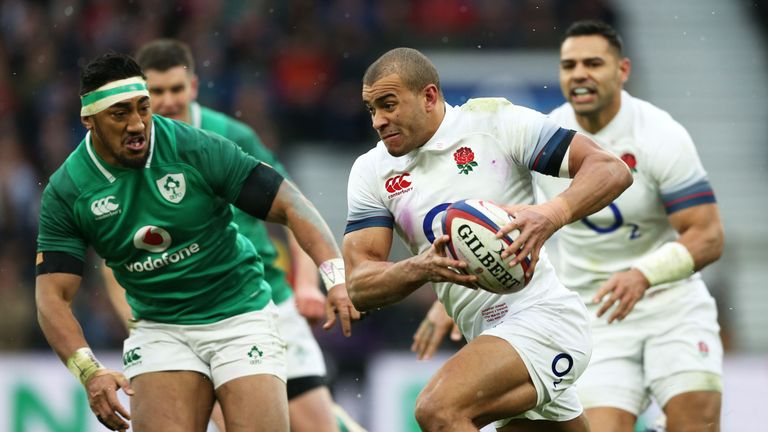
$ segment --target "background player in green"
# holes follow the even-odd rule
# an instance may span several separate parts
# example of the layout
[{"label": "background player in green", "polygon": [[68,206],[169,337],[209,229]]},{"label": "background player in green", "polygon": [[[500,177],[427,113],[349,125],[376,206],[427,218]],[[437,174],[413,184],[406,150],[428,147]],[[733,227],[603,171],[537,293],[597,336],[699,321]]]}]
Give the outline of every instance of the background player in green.
[{"label": "background player in green", "polygon": [[[220,400],[230,432],[242,430],[287,431],[289,427],[285,378],[285,346],[276,329],[277,313],[263,275],[263,264],[253,245],[235,230],[230,203],[256,217],[288,225],[305,251],[337,281],[343,283],[343,263],[331,232],[315,209],[298,190],[271,167],[244,153],[231,140],[152,114],[144,77],[138,65],[128,56],[111,53],[93,60],[81,71],[81,119],[88,132],[83,141],[51,177],[42,197],[38,243],[36,296],[39,323],[50,345],[86,388],[90,406],[101,422],[113,430],[126,430],[130,418],[136,431],[204,431],[215,399]],[[102,367],[89,348],[70,306],[80,284],[87,246],[103,257],[125,290],[138,322],[124,345],[125,375]],[[117,398],[117,387],[132,395],[130,417]]]},{"label": "background player in green", "polygon": [[[287,345],[287,387],[291,428],[293,432],[312,431],[335,431],[340,429],[332,411],[342,409],[333,404],[331,394],[325,384],[325,366],[322,353],[305,319],[297,313],[297,309],[309,319],[319,320],[327,310],[326,328],[331,328],[335,320],[334,310],[340,309],[344,312],[343,302],[349,301],[345,289],[330,290],[328,303],[318,287],[317,267],[298,245],[289,230],[288,237],[293,260],[298,266],[294,285],[295,297],[287,280],[285,272],[276,265],[277,251],[269,237],[265,223],[233,207],[234,219],[240,233],[250,240],[263,260],[265,279],[272,287],[272,300],[278,306],[280,314],[278,328]],[[154,113],[187,123],[230,139],[247,153],[275,168],[280,174],[287,178],[284,168],[263,145],[254,131],[247,125],[224,114],[202,106],[195,102],[198,86],[192,53],[184,42],[168,39],[161,39],[146,44],[137,51],[136,60],[146,75],[151,107]],[[125,291],[115,280],[110,269],[104,266],[104,276],[112,302],[126,323],[134,317],[125,299]],[[217,405],[211,417],[219,429],[224,429],[224,420]],[[357,426],[343,424],[348,417],[342,414],[338,420],[341,428],[353,428]],[[342,319],[344,333],[349,335],[348,319]],[[351,310],[353,320],[359,317],[357,311]]]}]

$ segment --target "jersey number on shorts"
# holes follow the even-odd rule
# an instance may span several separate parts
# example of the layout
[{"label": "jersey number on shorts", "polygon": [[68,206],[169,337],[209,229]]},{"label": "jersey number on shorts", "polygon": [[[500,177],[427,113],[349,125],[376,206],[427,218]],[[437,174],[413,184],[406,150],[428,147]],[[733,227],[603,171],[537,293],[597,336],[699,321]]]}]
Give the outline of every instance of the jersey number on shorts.
[{"label": "jersey number on shorts", "polygon": [[571,370],[573,366],[574,362],[572,356],[566,353],[560,353],[554,357],[552,362],[551,369],[553,373],[558,379],[553,382],[553,387],[557,389],[557,385],[563,381],[563,377],[568,374]]}]

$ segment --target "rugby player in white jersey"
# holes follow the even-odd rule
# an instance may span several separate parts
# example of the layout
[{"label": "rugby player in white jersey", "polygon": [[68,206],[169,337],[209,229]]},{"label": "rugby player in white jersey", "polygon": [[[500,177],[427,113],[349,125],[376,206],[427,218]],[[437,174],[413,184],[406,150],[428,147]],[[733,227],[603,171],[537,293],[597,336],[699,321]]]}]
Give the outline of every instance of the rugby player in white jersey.
[{"label": "rugby player in white jersey", "polygon": [[[420,52],[405,47],[388,51],[368,68],[363,79],[363,99],[382,142],[355,162],[350,174],[348,195],[349,215],[343,246],[350,297],[358,310],[367,310],[395,303],[430,281],[469,343],[441,368],[418,397],[415,416],[423,430],[475,431],[495,420],[498,430],[585,431],[589,429],[572,385],[588,364],[591,348],[587,311],[577,295],[561,285],[541,246],[559,227],[595,212],[614,200],[633,181],[626,165],[581,134],[558,127],[540,113],[514,105],[504,99],[475,99],[457,108],[445,104],[435,66]],[[502,255],[518,252],[511,264],[530,255],[532,279],[525,289],[505,296],[468,288],[476,278],[453,271],[467,264],[446,257],[444,248],[449,238],[440,232],[440,215],[451,202],[469,198],[490,199],[504,206],[517,219],[501,229],[501,234],[520,228],[521,234]],[[532,171],[574,178],[571,187],[546,204],[534,206]],[[414,256],[398,262],[388,261],[394,229],[405,242]]]},{"label": "rugby player in white jersey", "polygon": [[[567,103],[552,111],[551,118],[559,124],[590,136],[602,147],[624,160],[632,171],[635,183],[606,209],[563,228],[558,234],[559,262],[556,267],[563,284],[580,293],[592,316],[594,348],[589,367],[578,383],[578,392],[593,431],[632,431],[637,416],[645,410],[652,395],[667,416],[668,431],[719,431],[721,399],[722,350],[716,307],[698,271],[719,258],[723,247],[723,231],[714,195],[690,136],[668,113],[621,90],[630,73],[630,61],[622,55],[622,41],[613,28],[601,22],[585,21],[571,25],[561,46],[560,84]],[[545,199],[551,199],[568,187],[568,182],[540,176],[536,179]]]}]

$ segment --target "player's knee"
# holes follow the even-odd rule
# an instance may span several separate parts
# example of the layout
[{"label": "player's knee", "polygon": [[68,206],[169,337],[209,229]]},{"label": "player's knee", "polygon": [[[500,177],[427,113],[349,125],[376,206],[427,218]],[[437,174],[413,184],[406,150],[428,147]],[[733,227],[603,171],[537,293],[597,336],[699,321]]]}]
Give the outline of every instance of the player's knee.
[{"label": "player's knee", "polygon": [[456,411],[451,409],[443,398],[428,389],[424,389],[418,397],[416,402],[415,415],[417,421],[422,430],[427,431],[440,431],[449,430],[453,422]]}]

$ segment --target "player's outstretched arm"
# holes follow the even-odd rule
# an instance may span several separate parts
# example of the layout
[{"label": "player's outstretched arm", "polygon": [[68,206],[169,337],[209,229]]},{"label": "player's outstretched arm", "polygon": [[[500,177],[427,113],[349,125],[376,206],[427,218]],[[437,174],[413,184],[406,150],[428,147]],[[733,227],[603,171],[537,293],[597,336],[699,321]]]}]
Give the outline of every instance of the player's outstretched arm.
[{"label": "player's outstretched arm", "polygon": [[345,336],[351,336],[351,321],[360,319],[360,314],[350,301],[345,282],[344,271],[344,265],[339,248],[327,224],[309,200],[289,181],[283,181],[279,187],[266,218],[270,222],[280,223],[289,227],[301,247],[312,259],[318,267],[328,292],[327,321],[323,327],[328,330],[333,326],[338,315]]},{"label": "player's outstretched arm", "polygon": [[464,285],[471,285],[477,280],[476,276],[459,274],[453,268],[466,268],[466,263],[446,257],[445,246],[449,240],[448,236],[438,237],[430,248],[420,254],[398,262],[387,261],[392,244],[392,229],[384,227],[370,227],[348,233],[344,236],[343,247],[350,295],[355,306],[361,310],[367,310],[393,304],[401,300],[428,282],[451,282]]},{"label": "player's outstretched arm", "polygon": [[674,242],[666,243],[656,250],[650,252],[643,257],[629,270],[613,274],[600,288],[593,299],[595,303],[603,302],[597,313],[598,317],[602,316],[616,303],[615,309],[608,318],[608,323],[618,320],[622,320],[630,313],[649,287],[686,278],[694,272],[719,259],[723,249],[724,235],[717,205],[709,202],[672,213],[668,218],[671,224],[681,236]]},{"label": "player's outstretched arm", "polygon": [[516,218],[500,230],[498,236],[501,237],[518,228],[521,233],[505,251],[502,256],[516,255],[515,259],[510,262],[510,266],[515,265],[526,256],[531,255],[531,264],[528,271],[529,276],[533,274],[541,248],[549,237],[557,230],[565,225],[589,215],[605,207],[631,185],[633,181],[630,171],[624,162],[601,148],[585,135],[576,132],[567,153],[568,159],[563,161],[573,179],[569,187],[551,201],[539,205],[515,207],[501,206]]},{"label": "player's outstretched arm", "polygon": [[312,324],[316,324],[324,317],[326,309],[326,297],[320,289],[317,268],[311,258],[305,253],[292,233],[289,229],[286,229],[287,242],[291,257],[292,269],[294,275],[292,287],[294,298],[298,312]]},{"label": "player's outstretched arm", "polygon": [[98,361],[88,347],[79,324],[71,311],[71,303],[80,285],[81,279],[79,275],[64,273],[49,273],[36,276],[36,300],[39,324],[49,344],[70,370],[79,379],[86,389],[90,407],[101,423],[112,430],[126,430],[129,426],[130,415],[117,398],[116,389],[121,388],[131,396],[133,392],[127,379],[119,372],[106,369]]}]

